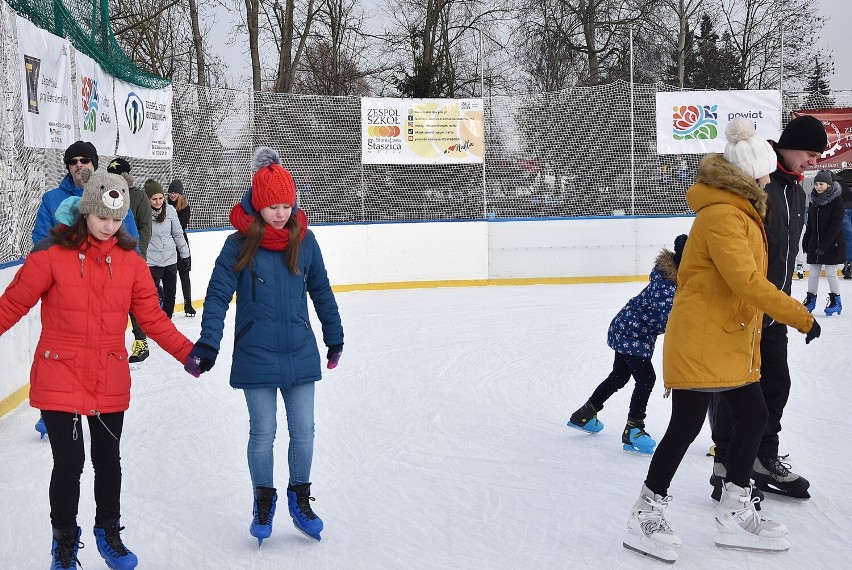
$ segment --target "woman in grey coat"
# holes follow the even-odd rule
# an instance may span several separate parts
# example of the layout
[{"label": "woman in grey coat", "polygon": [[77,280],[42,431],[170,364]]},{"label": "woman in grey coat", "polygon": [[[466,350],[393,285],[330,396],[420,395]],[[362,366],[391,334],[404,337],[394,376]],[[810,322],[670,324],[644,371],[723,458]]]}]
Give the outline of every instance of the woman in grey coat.
[{"label": "woman in grey coat", "polygon": [[175,302],[177,277],[177,269],[178,257],[185,259],[190,258],[190,252],[176,210],[165,202],[165,196],[162,185],[153,179],[149,179],[145,184],[145,191],[151,203],[152,215],[152,233],[147,252],[147,263],[158,290],[162,290],[162,308],[170,319],[173,315]]}]

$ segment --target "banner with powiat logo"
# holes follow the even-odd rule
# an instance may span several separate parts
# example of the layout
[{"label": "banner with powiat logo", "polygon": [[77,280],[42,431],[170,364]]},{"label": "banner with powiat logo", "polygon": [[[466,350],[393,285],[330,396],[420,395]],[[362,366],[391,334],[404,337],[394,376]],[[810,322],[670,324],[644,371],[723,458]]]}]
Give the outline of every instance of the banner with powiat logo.
[{"label": "banner with powiat logo", "polygon": [[484,145],[483,103],[481,99],[411,99],[389,98],[361,98],[362,164],[480,163],[484,160]]},{"label": "banner with powiat logo", "polygon": [[94,144],[100,154],[109,155],[115,154],[117,131],[115,108],[113,97],[113,77],[105,73],[99,64],[83,53],[75,50],[76,80],[76,103],[77,111],[76,115],[81,139]]},{"label": "banner with powiat logo", "polygon": [[73,120],[71,101],[72,95],[71,81],[70,42],[39,28],[24,18],[17,16],[17,34],[22,74],[21,99],[24,135],[24,146],[40,148],[66,148],[74,141]]},{"label": "banner with powiat logo", "polygon": [[764,139],[778,140],[781,130],[781,93],[775,90],[733,90],[729,91],[697,91],[657,92],[656,100],[657,154],[702,154],[723,152],[726,145],[725,129],[728,123],[736,117],[741,116],[753,122],[758,136]]},{"label": "banner with powiat logo", "polygon": [[149,89],[114,79],[114,97],[119,135],[117,154],[140,158],[170,160],[173,152],[171,105],[172,101],[172,85],[159,89]]}]

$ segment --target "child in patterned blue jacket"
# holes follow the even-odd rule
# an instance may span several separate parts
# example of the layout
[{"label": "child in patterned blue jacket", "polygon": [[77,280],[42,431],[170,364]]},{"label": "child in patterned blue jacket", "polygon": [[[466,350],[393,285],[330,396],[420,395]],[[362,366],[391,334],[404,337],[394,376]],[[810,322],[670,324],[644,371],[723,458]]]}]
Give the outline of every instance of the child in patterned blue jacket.
[{"label": "child in patterned blue jacket", "polygon": [[647,403],[656,380],[656,375],[651,359],[654,351],[656,338],[665,331],[677,283],[677,271],[687,237],[684,233],[675,239],[675,252],[663,248],[658,256],[650,276],[650,283],[637,295],[628,301],[611,322],[608,333],[608,344],[615,352],[613,370],[605,380],[598,386],[585,404],[573,413],[567,425],[593,433],[601,431],[604,426],[596,415],[612,395],[625,386],[632,374],[636,382],[631,399],[627,422],[622,435],[623,448],[627,451],[649,454],[653,453],[656,442],[644,431]]}]

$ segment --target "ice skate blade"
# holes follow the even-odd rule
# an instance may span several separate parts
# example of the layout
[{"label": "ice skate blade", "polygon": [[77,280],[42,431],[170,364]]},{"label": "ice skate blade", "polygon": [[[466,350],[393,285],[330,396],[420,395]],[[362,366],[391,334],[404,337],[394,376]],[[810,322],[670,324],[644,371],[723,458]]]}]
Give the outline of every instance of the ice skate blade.
[{"label": "ice skate blade", "polygon": [[142,361],[138,362],[134,362],[129,364],[130,370],[138,370],[144,367],[145,365],[145,361]]},{"label": "ice skate blade", "polygon": [[810,498],[810,495],[807,489],[791,491],[780,488],[771,483],[761,482],[757,486],[758,488],[766,493],[772,493],[772,494],[795,499],[806,500]]},{"label": "ice skate blade", "polygon": [[294,520],[294,527],[301,533],[305,536],[313,541],[318,542],[320,542],[321,538],[322,537],[316,537],[309,534],[299,527]]},{"label": "ice skate blade", "polygon": [[577,430],[581,431],[588,434],[596,434],[600,432],[603,428],[600,429],[596,431],[592,430],[586,428],[573,423],[569,421],[566,425],[571,428]]},{"label": "ice skate blade", "polygon": [[651,456],[654,451],[653,447],[650,451],[635,447],[628,444],[623,444],[623,450],[627,453],[632,455],[647,456]]},{"label": "ice skate blade", "polygon": [[788,551],[790,547],[790,542],[784,538],[775,538],[745,537],[741,535],[725,532],[718,532],[713,539],[716,546],[723,549],[767,553],[779,553]]},{"label": "ice skate blade", "polygon": [[623,541],[623,547],[638,554],[669,564],[674,564],[678,559],[678,554],[674,549],[660,545],[646,538],[638,537],[629,533]]}]

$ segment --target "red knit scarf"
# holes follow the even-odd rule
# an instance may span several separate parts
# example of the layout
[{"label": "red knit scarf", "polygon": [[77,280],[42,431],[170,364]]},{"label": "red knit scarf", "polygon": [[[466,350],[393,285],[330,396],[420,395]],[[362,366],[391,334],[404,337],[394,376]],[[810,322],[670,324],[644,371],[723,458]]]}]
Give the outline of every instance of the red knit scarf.
[{"label": "red knit scarf", "polygon": [[[275,251],[284,251],[287,247],[289,241],[290,233],[286,227],[279,230],[267,224],[260,246],[265,249]],[[241,203],[237,203],[232,209],[230,213],[229,220],[233,227],[243,234],[248,234],[249,229],[255,218],[246,212]],[[303,240],[306,234],[308,226],[308,221],[306,215],[300,207],[296,212],[297,220],[301,228],[300,233],[300,240]]]}]

